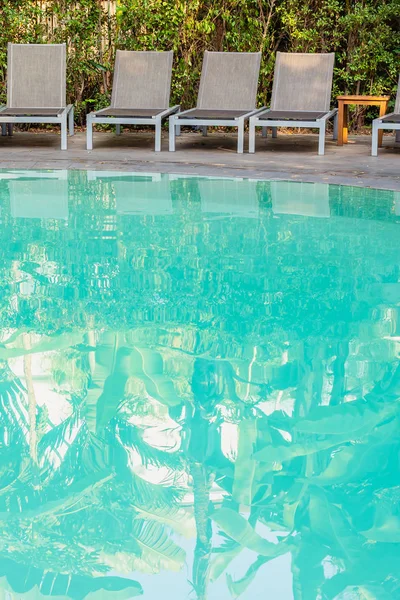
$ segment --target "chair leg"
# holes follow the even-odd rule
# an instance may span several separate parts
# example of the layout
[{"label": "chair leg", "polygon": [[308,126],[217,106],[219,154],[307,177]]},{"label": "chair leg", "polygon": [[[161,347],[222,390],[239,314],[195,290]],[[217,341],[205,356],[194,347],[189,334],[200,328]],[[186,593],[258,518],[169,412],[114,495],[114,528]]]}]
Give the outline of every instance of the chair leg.
[{"label": "chair leg", "polygon": [[243,119],[239,119],[238,126],[238,135],[237,152],[241,154],[243,153],[244,149],[244,121]]},{"label": "chair leg", "polygon": [[276,139],[278,136],[278,131],[277,127],[272,127],[272,138]]},{"label": "chair leg", "polygon": [[121,124],[116,124],[116,134],[117,136],[121,135]]},{"label": "chair leg", "polygon": [[263,138],[267,138],[267,127],[262,127],[262,136]]},{"label": "chair leg", "polygon": [[379,123],[375,120],[374,119],[372,126],[372,142],[371,155],[374,156],[378,156],[378,135]]},{"label": "chair leg", "polygon": [[92,120],[88,114],[87,120],[86,141],[86,149],[88,150],[92,150],[93,148],[93,124]]},{"label": "chair leg", "polygon": [[155,152],[160,152],[161,150],[161,134],[162,126],[161,119],[157,119],[156,121],[155,128]]},{"label": "chair leg", "polygon": [[9,124],[3,123],[2,122],[1,127],[2,136],[6,136],[7,134],[7,125]]},{"label": "chair leg", "polygon": [[250,117],[249,124],[249,153],[255,153],[255,128],[256,128],[254,119]]},{"label": "chair leg", "polygon": [[333,126],[333,140],[337,140],[338,138],[338,113],[336,113],[334,117]]},{"label": "chair leg", "polygon": [[61,150],[67,150],[67,136],[68,132],[67,125],[67,117],[65,114],[61,123]]},{"label": "chair leg", "polygon": [[68,116],[69,130],[69,135],[72,136],[74,135],[74,107],[72,107],[70,111]]},{"label": "chair leg", "polygon": [[181,127],[182,126],[178,125],[176,127],[176,136],[179,136],[177,137],[181,136]]},{"label": "chair leg", "polygon": [[395,141],[396,143],[400,143],[400,129],[399,129],[395,131]]},{"label": "chair leg", "polygon": [[175,151],[175,141],[176,129],[174,128],[178,127],[177,121],[176,117],[172,115],[172,116],[169,117],[169,151],[171,152]]},{"label": "chair leg", "polygon": [[318,151],[318,155],[324,155],[325,153],[325,141],[326,127],[326,123],[324,122],[320,125],[319,130],[319,140]]},{"label": "chair leg", "polygon": [[207,135],[207,126],[201,126],[202,134],[203,137],[206,137]]}]

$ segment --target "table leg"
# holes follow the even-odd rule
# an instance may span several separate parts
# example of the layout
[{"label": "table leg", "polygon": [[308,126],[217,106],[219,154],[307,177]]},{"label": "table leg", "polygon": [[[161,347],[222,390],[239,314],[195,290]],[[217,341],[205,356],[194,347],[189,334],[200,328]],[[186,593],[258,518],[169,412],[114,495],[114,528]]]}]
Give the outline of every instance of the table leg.
[{"label": "table leg", "polygon": [[[382,102],[380,105],[379,117],[383,117],[387,112],[387,102]],[[383,137],[383,130],[379,130],[378,133],[378,147],[382,147]]]},{"label": "table leg", "polygon": [[338,103],[338,126],[337,145],[342,147],[343,143],[343,135],[344,113],[344,106],[343,102],[339,100]]},{"label": "table leg", "polygon": [[343,144],[347,144],[348,142],[348,116],[349,112],[347,103],[344,105],[343,116]]}]

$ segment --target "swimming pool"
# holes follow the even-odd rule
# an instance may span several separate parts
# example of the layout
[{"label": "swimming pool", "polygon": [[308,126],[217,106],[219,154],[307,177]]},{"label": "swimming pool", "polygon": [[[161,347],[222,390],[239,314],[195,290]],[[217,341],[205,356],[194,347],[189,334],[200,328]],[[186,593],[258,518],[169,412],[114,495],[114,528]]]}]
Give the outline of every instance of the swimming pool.
[{"label": "swimming pool", "polygon": [[400,598],[400,553],[399,318],[400,196],[394,192],[316,184],[83,171],[1,171],[0,176],[0,337],[0,591],[8,598],[130,599],[142,594],[146,600],[226,600],[230,598],[286,600]]}]

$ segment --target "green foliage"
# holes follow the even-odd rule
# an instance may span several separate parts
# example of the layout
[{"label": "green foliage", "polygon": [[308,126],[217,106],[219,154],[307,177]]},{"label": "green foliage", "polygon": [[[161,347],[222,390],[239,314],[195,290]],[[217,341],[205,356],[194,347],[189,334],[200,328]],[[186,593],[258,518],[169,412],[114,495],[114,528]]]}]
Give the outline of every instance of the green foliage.
[{"label": "green foliage", "polygon": [[[3,25],[0,32],[0,101],[5,99],[6,83],[7,42],[55,43],[66,42],[68,51],[68,98],[77,105],[77,120],[83,125],[86,112],[106,106],[112,86],[112,68],[116,48],[138,50],[174,50],[174,74],[172,82],[172,102],[187,107],[195,102],[204,50],[233,51],[261,51],[263,55],[258,102],[268,103],[272,87],[274,56],[276,51],[336,52],[334,93],[391,94],[393,100],[398,78],[400,37],[399,16],[399,0],[308,0],[300,4],[297,0],[86,0],[49,0],[43,3],[36,0],[0,0],[0,20]],[[362,107],[357,109],[354,125],[362,125],[367,110]]]}]

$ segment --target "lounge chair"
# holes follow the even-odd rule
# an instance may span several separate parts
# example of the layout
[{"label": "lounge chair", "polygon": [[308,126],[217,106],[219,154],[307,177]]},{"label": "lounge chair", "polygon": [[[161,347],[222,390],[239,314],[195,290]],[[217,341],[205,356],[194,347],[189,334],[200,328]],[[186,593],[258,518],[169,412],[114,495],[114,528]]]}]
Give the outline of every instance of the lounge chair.
[{"label": "lounge chair", "polygon": [[324,155],[326,124],[328,120],[335,117],[334,137],[336,137],[337,127],[336,119],[337,109],[330,110],[330,106],[334,58],[334,53],[326,54],[281,53],[277,52],[271,103],[270,108],[261,111],[254,116],[250,118],[249,145],[249,152],[255,153],[255,127],[262,127],[265,136],[267,127],[271,127],[275,138],[277,134],[277,127],[291,127],[314,128],[319,129],[319,140],[318,155]]},{"label": "lounge chair", "polygon": [[400,75],[399,80],[395,105],[394,112],[388,114],[383,117],[379,117],[373,121],[372,130],[372,149],[371,153],[373,157],[378,155],[378,134],[379,130],[392,130],[396,131],[396,142],[400,142]]},{"label": "lounge chair", "polygon": [[121,125],[149,125],[155,127],[155,152],[161,151],[161,129],[163,120],[179,109],[179,106],[169,107],[173,55],[172,51],[165,52],[149,51],[122,51],[118,50],[116,56],[111,105],[107,108],[87,114],[87,149],[91,150],[93,146],[93,124],[115,124],[117,136],[121,131]]},{"label": "lounge chair", "polygon": [[73,104],[66,105],[66,44],[14,44],[8,43],[7,101],[7,105],[0,108],[0,123],[2,127],[2,133],[5,134],[7,123],[10,135],[11,131],[10,126],[14,123],[52,123],[61,125],[61,150],[67,150],[67,119],[69,123],[69,132],[72,136],[74,132],[74,113]]},{"label": "lounge chair", "polygon": [[245,121],[256,112],[256,98],[261,57],[261,53],[210,52],[206,50],[204,57],[197,103],[197,107],[171,116],[169,120],[169,151],[175,151],[175,136],[181,125],[201,126],[205,136],[208,126],[219,126],[234,127],[238,129],[238,142],[237,149],[238,153],[243,153]]}]

